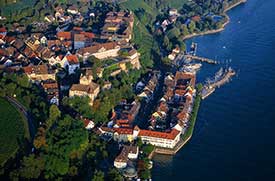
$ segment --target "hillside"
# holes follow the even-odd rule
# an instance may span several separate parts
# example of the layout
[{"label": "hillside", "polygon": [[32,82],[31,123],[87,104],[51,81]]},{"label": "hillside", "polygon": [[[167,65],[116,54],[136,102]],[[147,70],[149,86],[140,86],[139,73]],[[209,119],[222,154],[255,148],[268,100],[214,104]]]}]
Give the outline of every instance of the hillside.
[{"label": "hillside", "polygon": [[0,165],[2,166],[5,162],[9,158],[14,156],[19,148],[20,142],[24,137],[24,130],[25,132],[24,126],[23,119],[18,111],[9,102],[2,98],[0,98],[0,108],[1,106],[0,113],[1,117],[0,118],[0,129],[6,131],[1,131],[0,136],[0,143],[2,144],[0,148]]}]

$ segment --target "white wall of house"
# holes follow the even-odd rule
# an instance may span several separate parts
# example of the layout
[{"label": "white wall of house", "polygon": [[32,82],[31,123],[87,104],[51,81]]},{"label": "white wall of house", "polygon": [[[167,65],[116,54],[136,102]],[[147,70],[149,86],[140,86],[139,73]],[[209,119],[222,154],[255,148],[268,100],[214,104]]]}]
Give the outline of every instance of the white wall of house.
[{"label": "white wall of house", "polygon": [[80,64],[79,63],[75,64],[68,64],[70,63],[66,60],[64,64],[64,69],[65,67],[68,71],[69,75],[74,74],[76,70],[80,68]]},{"label": "white wall of house", "polygon": [[130,153],[129,151],[128,155],[128,158],[131,159],[137,159],[138,157],[139,149],[137,146],[137,152],[135,153]]},{"label": "white wall of house", "polygon": [[120,50],[119,46],[118,48],[108,50],[100,52],[94,53],[92,55],[99,59],[103,59],[107,58],[114,57],[118,56],[118,51]]},{"label": "white wall of house", "polygon": [[119,169],[126,168],[127,164],[127,162],[121,161],[114,161],[114,166]]},{"label": "white wall of house", "polygon": [[175,139],[166,139],[154,137],[143,136],[139,137],[141,138],[142,142],[147,144],[149,143],[156,146],[168,148],[174,148],[174,147],[178,142],[180,139],[180,134],[178,134]]}]

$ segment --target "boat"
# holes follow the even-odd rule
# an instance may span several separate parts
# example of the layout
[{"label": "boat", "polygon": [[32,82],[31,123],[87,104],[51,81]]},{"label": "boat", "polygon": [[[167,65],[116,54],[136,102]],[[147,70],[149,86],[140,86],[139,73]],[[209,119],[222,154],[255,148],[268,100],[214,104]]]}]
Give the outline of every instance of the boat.
[{"label": "boat", "polygon": [[182,70],[186,72],[195,72],[199,70],[201,68],[202,64],[198,63],[194,64],[187,64],[182,67]]},{"label": "boat", "polygon": [[206,84],[204,85],[201,93],[202,99],[204,99],[214,92],[216,87],[220,88],[219,87],[228,82],[232,79],[230,78],[235,75],[235,71],[230,67],[229,68],[224,70],[222,67],[215,75],[213,79],[209,79],[209,77],[206,81]]},{"label": "boat", "polygon": [[205,88],[203,88],[201,93],[202,99],[204,99],[208,97],[210,95],[215,91],[215,88],[206,86],[203,87]]},{"label": "boat", "polygon": [[197,43],[192,42],[190,49],[190,54],[194,56],[196,55],[197,47]]}]

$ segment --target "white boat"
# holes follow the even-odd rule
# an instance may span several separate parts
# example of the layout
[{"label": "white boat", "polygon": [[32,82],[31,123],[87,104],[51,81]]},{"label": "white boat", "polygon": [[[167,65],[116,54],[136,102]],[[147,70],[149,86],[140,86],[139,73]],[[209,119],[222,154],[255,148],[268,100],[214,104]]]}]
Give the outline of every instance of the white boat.
[{"label": "white boat", "polygon": [[198,63],[194,64],[188,64],[183,66],[183,70],[187,72],[195,72],[199,70],[201,68],[202,64]]}]

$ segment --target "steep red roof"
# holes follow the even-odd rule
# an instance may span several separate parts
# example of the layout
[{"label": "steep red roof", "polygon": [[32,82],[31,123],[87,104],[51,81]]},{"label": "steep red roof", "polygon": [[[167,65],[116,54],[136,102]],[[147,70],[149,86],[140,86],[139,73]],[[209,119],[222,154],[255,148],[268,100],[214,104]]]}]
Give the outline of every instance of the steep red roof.
[{"label": "steep red roof", "polygon": [[78,58],[76,55],[67,55],[66,58],[70,65],[71,64],[78,64],[79,63]]}]

